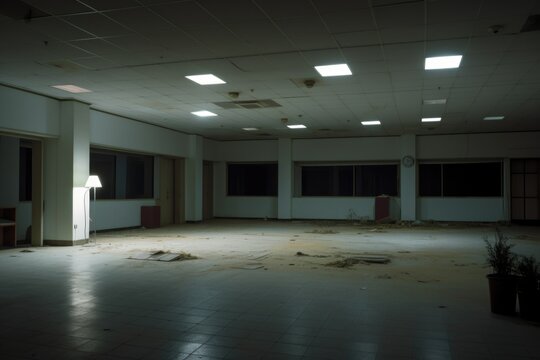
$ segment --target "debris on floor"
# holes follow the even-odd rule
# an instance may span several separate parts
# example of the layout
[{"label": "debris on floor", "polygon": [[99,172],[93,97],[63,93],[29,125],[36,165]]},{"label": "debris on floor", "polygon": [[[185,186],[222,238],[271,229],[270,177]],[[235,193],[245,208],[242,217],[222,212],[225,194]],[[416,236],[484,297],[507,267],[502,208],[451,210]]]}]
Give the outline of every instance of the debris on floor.
[{"label": "debris on floor", "polygon": [[347,258],[343,259],[325,264],[325,266],[341,268],[348,268],[361,262],[359,261],[361,260],[354,258]]},{"label": "debris on floor", "polygon": [[339,260],[325,264],[325,266],[328,266],[342,268],[347,268],[360,263],[365,264],[386,264],[390,263],[390,259],[386,256],[380,255],[357,255],[359,256],[349,257]]},{"label": "debris on floor", "polygon": [[35,252],[33,250],[25,249],[24,249],[19,252],[24,253],[30,253]]},{"label": "debris on floor", "polygon": [[177,253],[173,253],[161,251],[156,251],[152,252],[141,252],[129,257],[129,259],[140,260],[161,261],[166,262],[177,261],[198,259],[198,257],[194,256],[189,253],[183,252]]},{"label": "debris on floor", "polygon": [[378,275],[377,278],[380,279],[393,279],[391,278],[393,277],[388,274],[384,274],[382,275]]},{"label": "debris on floor", "polygon": [[254,252],[250,252],[250,254],[248,257],[249,260],[257,260],[257,261],[265,259],[270,255],[270,252],[266,251],[256,251]]},{"label": "debris on floor", "polygon": [[369,232],[382,233],[386,233],[389,231],[384,230],[381,228],[376,228],[368,230]]},{"label": "debris on floor", "polygon": [[417,280],[417,282],[422,283],[430,283],[439,282],[439,280],[435,279],[431,279],[433,280]]},{"label": "debris on floor", "polygon": [[306,233],[323,234],[336,234],[340,232],[334,230],[328,229],[315,229],[311,231],[306,231]]},{"label": "debris on floor", "polygon": [[259,269],[264,268],[264,265],[259,263],[255,263],[251,264],[248,264],[232,267],[236,269],[249,270],[255,270]]},{"label": "debris on floor", "polygon": [[320,258],[327,258],[331,256],[329,255],[312,255],[299,251],[294,255],[299,256],[311,257]]}]

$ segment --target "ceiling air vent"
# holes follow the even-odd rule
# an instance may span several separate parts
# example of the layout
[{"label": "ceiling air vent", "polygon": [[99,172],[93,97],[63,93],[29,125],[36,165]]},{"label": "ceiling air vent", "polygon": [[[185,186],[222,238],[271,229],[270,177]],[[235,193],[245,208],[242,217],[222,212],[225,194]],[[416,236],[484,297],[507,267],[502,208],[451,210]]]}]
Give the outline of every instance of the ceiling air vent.
[{"label": "ceiling air vent", "polygon": [[540,14],[536,14],[528,17],[526,21],[521,30],[521,32],[525,32],[536,31],[540,30]]},{"label": "ceiling air vent", "polygon": [[35,18],[50,16],[50,15],[21,1],[17,0],[11,0],[7,1],[0,1],[0,14],[1,14],[16,20],[22,20],[29,21]]},{"label": "ceiling air vent", "polygon": [[281,107],[281,105],[274,101],[270,99],[264,100],[251,100],[241,101],[223,102],[219,102],[213,103],[221,108],[228,109],[259,109],[264,108]]}]

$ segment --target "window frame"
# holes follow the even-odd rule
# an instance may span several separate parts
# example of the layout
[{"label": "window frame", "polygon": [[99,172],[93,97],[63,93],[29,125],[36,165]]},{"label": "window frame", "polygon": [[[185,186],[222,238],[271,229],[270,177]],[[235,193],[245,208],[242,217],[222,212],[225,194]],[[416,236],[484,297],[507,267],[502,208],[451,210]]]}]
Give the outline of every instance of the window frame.
[{"label": "window frame", "polygon": [[[395,166],[396,170],[396,195],[388,195],[388,196],[400,198],[400,189],[401,173],[400,160],[390,161],[357,161],[335,162],[298,162],[294,163],[294,169],[293,171],[294,175],[293,197],[296,198],[372,198],[383,195],[357,195],[356,182],[356,178],[357,174],[356,169],[357,166],[363,166],[382,165]],[[302,167],[308,167],[310,166],[350,166],[353,168],[352,175],[352,195],[348,196],[338,195],[302,195]]]},{"label": "window frame", "polygon": [[[503,159],[469,159],[465,161],[457,160],[442,161],[434,160],[422,161],[418,163],[417,172],[417,197],[422,198],[494,198],[500,198],[504,197],[504,163]],[[444,165],[455,165],[478,164],[493,164],[495,163],[500,165],[500,195],[445,195],[444,182],[445,182],[444,173]],[[420,165],[439,165],[441,170],[441,182],[440,187],[441,191],[441,195],[429,195],[425,196],[420,194]]]},{"label": "window frame", "polygon": [[[121,151],[97,147],[90,147],[90,164],[91,160],[92,154],[96,154],[109,155],[114,157],[115,168],[114,171],[114,197],[101,198],[101,200],[113,201],[122,200],[126,201],[137,200],[144,200],[155,199],[155,181],[156,173],[155,168],[156,160],[156,156],[151,154],[127,151]],[[139,157],[148,158],[150,162],[149,168],[151,173],[149,177],[151,180],[151,184],[149,185],[150,193],[148,197],[127,197],[127,159],[130,157]],[[122,170],[118,166],[120,158],[122,158],[125,165]],[[123,178],[125,183],[120,184]],[[98,200],[100,200],[99,195],[99,189],[98,192]],[[121,171],[125,172],[122,174],[119,172]],[[90,168],[90,174],[92,171]]]},{"label": "window frame", "polygon": [[[230,161],[231,162],[226,162],[225,167],[225,197],[232,197],[239,198],[237,197],[258,198],[256,197],[263,198],[274,198],[278,197],[279,193],[279,165],[277,161],[250,162],[246,162]],[[229,192],[229,165],[266,165],[275,165],[276,169],[276,184],[275,195],[231,195]]]}]

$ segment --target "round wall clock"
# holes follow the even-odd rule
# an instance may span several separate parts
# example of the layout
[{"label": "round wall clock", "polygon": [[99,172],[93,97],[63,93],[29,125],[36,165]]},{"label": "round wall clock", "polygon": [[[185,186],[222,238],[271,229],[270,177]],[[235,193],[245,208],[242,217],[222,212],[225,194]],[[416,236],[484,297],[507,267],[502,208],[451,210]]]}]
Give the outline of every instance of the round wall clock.
[{"label": "round wall clock", "polygon": [[415,161],[415,160],[412,156],[408,155],[402,158],[402,162],[403,166],[408,167],[412,167],[414,165]]}]

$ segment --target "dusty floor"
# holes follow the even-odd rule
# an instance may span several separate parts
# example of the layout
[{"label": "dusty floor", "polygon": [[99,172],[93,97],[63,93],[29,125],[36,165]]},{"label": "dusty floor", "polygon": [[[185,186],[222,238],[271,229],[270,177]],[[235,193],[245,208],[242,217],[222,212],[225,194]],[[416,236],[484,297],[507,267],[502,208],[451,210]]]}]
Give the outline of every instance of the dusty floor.
[{"label": "dusty floor", "polygon": [[[540,359],[540,326],[517,318],[490,314],[486,276],[484,238],[494,240],[494,225],[461,225],[435,224],[427,226],[369,225],[335,222],[213,220],[209,222],[156,229],[139,229],[98,233],[97,243],[84,246],[32,248],[30,253],[15,249],[0,252],[0,273],[7,275],[0,278],[0,352],[10,358],[54,358],[243,359]],[[515,253],[540,256],[540,229],[536,227],[500,227],[515,245]],[[166,263],[127,259],[142,251],[188,252],[199,259]],[[356,264],[344,269],[327,264],[368,254],[389,257],[389,264]]]}]

